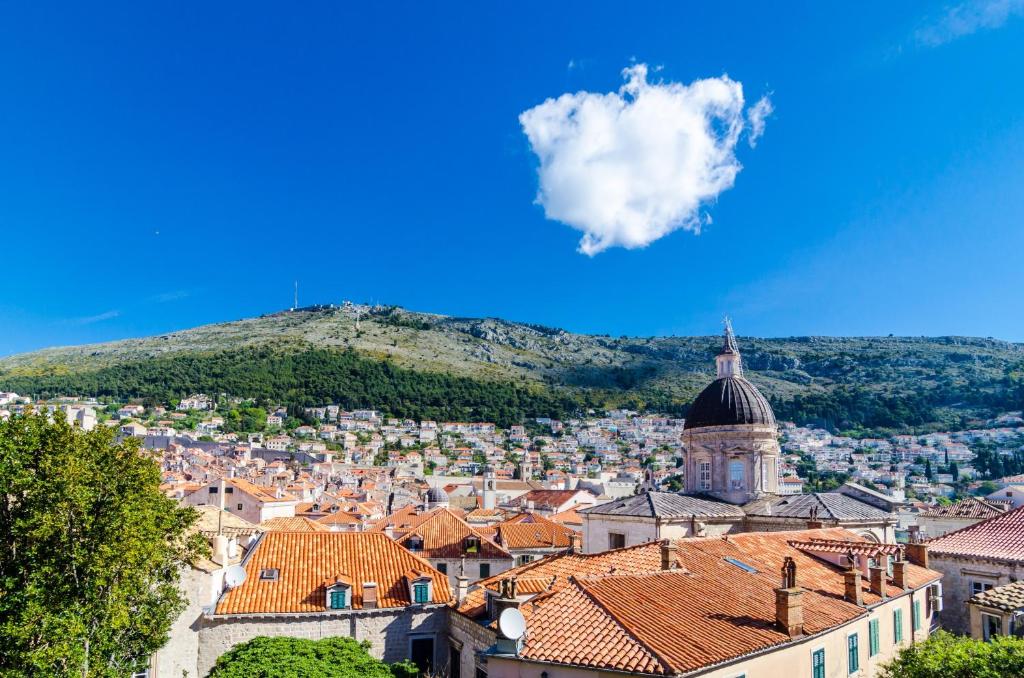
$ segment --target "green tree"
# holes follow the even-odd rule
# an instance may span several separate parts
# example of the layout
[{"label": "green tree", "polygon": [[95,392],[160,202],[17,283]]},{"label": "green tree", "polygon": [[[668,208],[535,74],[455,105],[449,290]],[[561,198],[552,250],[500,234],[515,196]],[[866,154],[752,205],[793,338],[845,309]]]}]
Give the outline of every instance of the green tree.
[{"label": "green tree", "polygon": [[999,678],[1024,675],[1024,640],[1014,637],[995,637],[989,643],[967,637],[957,636],[941,631],[934,634],[924,642],[903,649],[898,656],[882,668],[880,678]]},{"label": "green tree", "polygon": [[181,507],[160,492],[160,468],[139,449],[136,438],[116,443],[112,429],[104,427],[86,433],[58,418],[51,423],[47,416],[31,414],[0,422],[0,580],[0,676],[44,676],[123,677],[165,643],[171,625],[185,605],[178,587],[179,569],[204,551],[201,536],[188,533],[197,516],[195,509]]},{"label": "green tree", "polygon": [[332,637],[316,640],[288,637],[258,637],[234,647],[218,659],[207,678],[413,678],[418,675],[416,667],[407,661],[390,666],[368,654],[369,641],[359,642],[347,637]]}]

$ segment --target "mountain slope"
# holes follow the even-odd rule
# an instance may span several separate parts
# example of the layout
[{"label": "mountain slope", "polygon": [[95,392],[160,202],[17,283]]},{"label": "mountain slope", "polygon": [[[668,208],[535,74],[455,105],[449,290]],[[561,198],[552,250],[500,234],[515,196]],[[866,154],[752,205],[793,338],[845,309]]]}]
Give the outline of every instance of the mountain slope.
[{"label": "mountain slope", "polygon": [[[473,418],[493,418],[500,401],[509,403],[503,418],[565,412],[566,408],[624,405],[683,413],[689,401],[713,376],[713,357],[721,344],[718,337],[617,338],[569,333],[558,329],[494,319],[459,318],[417,313],[394,307],[346,306],[320,307],[284,312],[141,339],[45,350],[0,359],[0,389],[52,395],[61,392],[160,398],[206,389],[304,404],[332,399],[355,406],[390,406],[394,415],[448,414],[440,404],[445,390],[466,395],[452,411]],[[1021,406],[1019,371],[1024,355],[1024,345],[993,340],[958,337],[922,338],[842,338],[812,337],[765,339],[739,338],[747,375],[770,397],[780,416],[842,428],[860,427],[901,429],[943,425]],[[406,385],[390,394],[366,386],[383,380]],[[479,412],[473,406],[489,390],[503,392]],[[391,372],[377,373],[381,363]]]}]

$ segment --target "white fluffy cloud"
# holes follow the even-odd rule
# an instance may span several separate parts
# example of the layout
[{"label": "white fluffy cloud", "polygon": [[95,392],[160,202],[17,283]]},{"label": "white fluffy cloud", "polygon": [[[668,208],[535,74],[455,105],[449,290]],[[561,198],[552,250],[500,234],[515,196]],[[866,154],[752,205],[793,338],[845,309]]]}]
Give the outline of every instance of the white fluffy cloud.
[{"label": "white fluffy cloud", "polygon": [[948,7],[940,17],[917,30],[915,36],[919,43],[928,46],[938,46],[982,30],[1000,28],[1013,16],[1024,15],[1024,0],[965,0],[964,2]]},{"label": "white fluffy cloud", "polygon": [[538,202],[544,207],[546,216],[584,232],[578,250],[590,256],[614,246],[640,248],[679,228],[698,232],[703,221],[699,208],[732,186],[741,167],[735,156],[735,146],[746,129],[752,145],[763,132],[765,119],[773,109],[765,97],[744,113],[743,85],[725,76],[700,80],[689,84],[648,82],[646,64],[636,64],[622,71],[626,82],[618,92],[562,94],[522,113],[519,120],[534,152],[540,160]]}]

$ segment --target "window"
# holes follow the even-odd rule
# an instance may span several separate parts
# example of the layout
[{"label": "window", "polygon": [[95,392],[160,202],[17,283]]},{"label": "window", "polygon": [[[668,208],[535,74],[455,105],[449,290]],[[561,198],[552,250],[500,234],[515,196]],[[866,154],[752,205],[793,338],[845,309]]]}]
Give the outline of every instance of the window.
[{"label": "window", "polygon": [[491,573],[491,567],[489,563],[481,563],[479,566],[479,578],[481,579],[490,577]]},{"label": "window", "polygon": [[445,563],[438,563],[437,568],[441,573],[446,574],[447,574],[447,564]]},{"label": "window", "polygon": [[919,631],[921,627],[921,618],[920,601],[914,601],[912,609],[912,630],[915,632]]},{"label": "window", "polygon": [[227,486],[225,489],[225,494],[232,494],[234,489],[232,486]]},{"label": "window", "polygon": [[859,634],[853,633],[848,636],[848,673],[852,675],[859,670],[859,643],[858,638]]},{"label": "window", "polygon": [[742,490],[744,487],[744,480],[745,470],[743,461],[739,460],[734,460],[729,463],[729,468],[730,490]]},{"label": "window", "polygon": [[429,584],[425,583],[418,583],[413,586],[414,592],[414,602],[418,604],[424,604],[429,602]]},{"label": "window", "polygon": [[711,461],[701,461],[699,464],[698,481],[699,479],[698,489],[707,491],[711,489]]},{"label": "window", "polygon": [[608,532],[608,537],[609,549],[613,549],[624,548],[626,545],[625,533]]},{"label": "window", "polygon": [[454,642],[449,642],[449,678],[461,678],[461,645],[458,645]]},{"label": "window", "polygon": [[998,616],[989,614],[981,613],[981,622],[983,635],[983,639],[988,643],[994,636],[1002,635],[1002,618]]},{"label": "window", "polygon": [[348,590],[345,588],[337,588],[330,591],[329,598],[329,607],[332,609],[344,609],[348,607],[347,598]]},{"label": "window", "polygon": [[209,494],[217,494],[218,492],[218,487],[214,486],[211,486],[208,488]]},{"label": "window", "polygon": [[972,596],[979,594],[992,589],[993,583],[971,580],[971,590]]},{"label": "window", "polygon": [[903,642],[903,624],[902,609],[896,609],[893,614],[894,632],[894,643],[898,645]]},{"label": "window", "polygon": [[516,567],[530,563],[534,560],[534,556],[527,554],[524,555],[516,556]]},{"label": "window", "polygon": [[812,651],[812,678],[825,678],[825,653],[823,648]]},{"label": "window", "polygon": [[237,509],[238,511],[242,511],[243,509],[243,505],[242,503],[238,503],[237,505]]},{"label": "window", "polygon": [[476,537],[472,536],[465,539],[465,549],[466,553],[478,553],[480,550],[480,539]]},{"label": "window", "polygon": [[279,578],[279,570],[276,568],[267,568],[260,571],[259,579],[263,581],[277,581]]},{"label": "window", "polygon": [[876,618],[869,621],[869,656],[873,657],[880,652],[879,627],[879,622]]}]

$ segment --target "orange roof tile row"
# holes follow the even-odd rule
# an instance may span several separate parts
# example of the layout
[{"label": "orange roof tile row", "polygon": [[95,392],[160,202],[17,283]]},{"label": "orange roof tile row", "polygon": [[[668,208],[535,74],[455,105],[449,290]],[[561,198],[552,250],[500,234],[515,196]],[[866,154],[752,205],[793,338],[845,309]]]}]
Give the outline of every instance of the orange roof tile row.
[{"label": "orange roof tile row", "polygon": [[[743,534],[722,538],[684,539],[675,543],[678,569],[660,570],[661,547],[657,542],[593,555],[571,554],[551,556],[481,582],[490,589],[498,580],[516,575],[519,592],[545,591],[522,606],[529,634],[521,656],[527,659],[604,669],[656,674],[672,674],[691,671],[789,641],[789,636],[775,625],[775,592],[784,558],[791,557],[797,565],[797,585],[803,589],[805,632],[812,635],[861,616],[865,609],[844,600],[843,569],[790,545],[789,541],[863,542],[858,536],[843,529]],[[485,616],[484,589],[475,589],[458,611],[476,618]],[[907,575],[911,588],[919,588],[939,578],[939,573],[908,564]],[[868,606],[882,601],[862,581],[862,596]],[[888,594],[894,596],[902,592],[890,584]]]},{"label": "orange roof tile row", "polygon": [[[377,582],[378,608],[404,607],[412,603],[405,577],[410,570],[426,572],[433,577],[433,603],[447,603],[452,598],[447,576],[437,571],[426,561],[409,552],[382,533],[336,532],[267,532],[253,548],[244,565],[247,575],[243,584],[226,592],[216,606],[216,614],[288,613],[321,612],[326,610],[326,590],[323,583],[345,577],[352,581],[352,608],[362,609],[364,582]],[[277,581],[260,580],[260,572],[266,569],[279,570]]]}]

